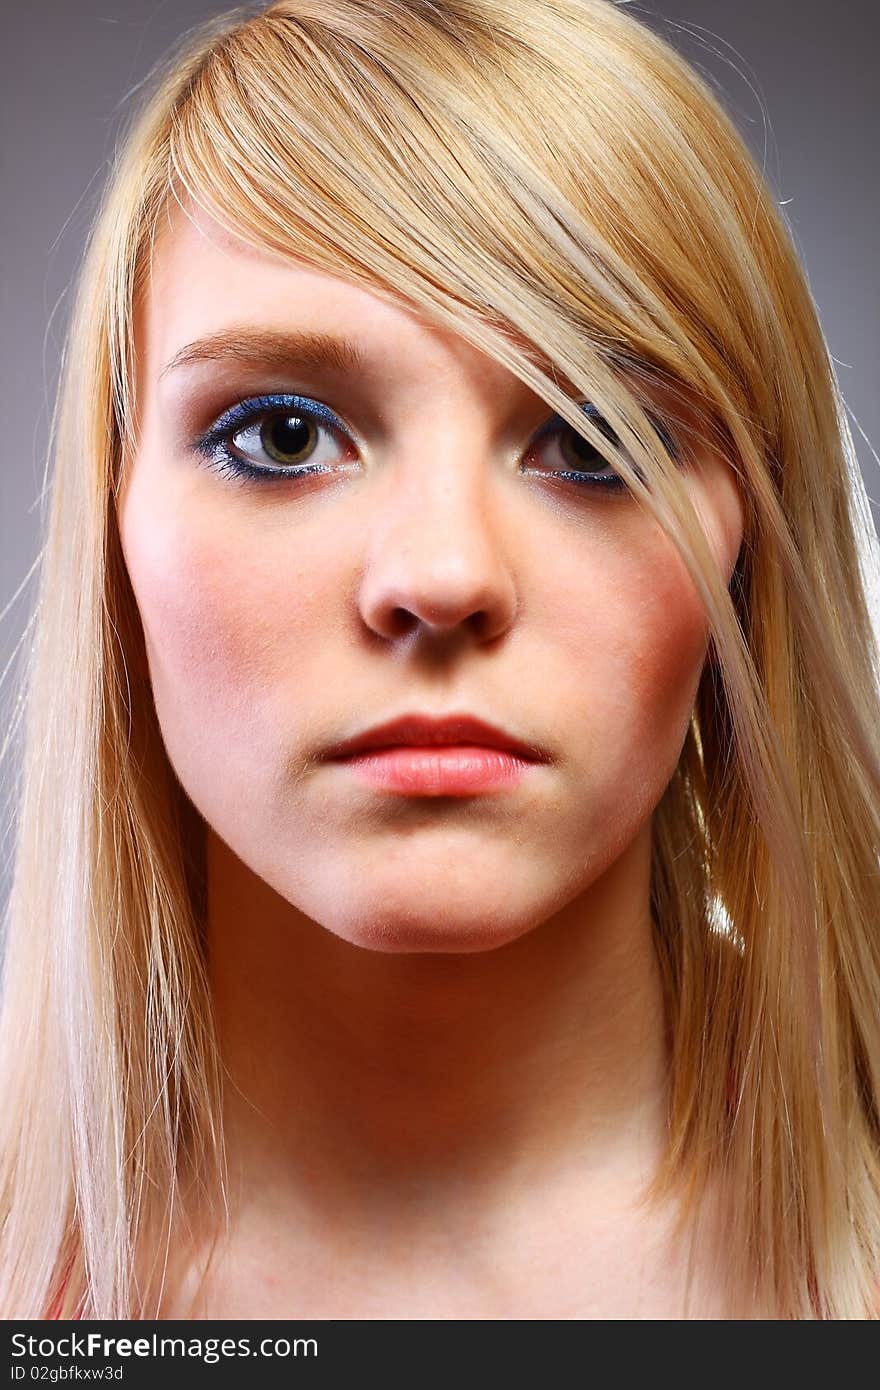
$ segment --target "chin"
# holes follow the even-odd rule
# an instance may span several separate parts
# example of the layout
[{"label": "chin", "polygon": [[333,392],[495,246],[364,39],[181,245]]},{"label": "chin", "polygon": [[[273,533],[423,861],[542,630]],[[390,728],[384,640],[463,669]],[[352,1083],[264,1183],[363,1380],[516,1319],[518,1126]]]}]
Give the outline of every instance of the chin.
[{"label": "chin", "polygon": [[346,910],[322,914],[317,918],[324,927],[351,944],[368,950],[387,953],[474,953],[493,950],[508,944],[528,932],[541,918],[530,914],[511,914],[510,907],[502,914],[495,903],[482,903],[472,895],[468,904],[459,908],[447,900],[433,910],[424,897],[411,903],[383,901],[360,906],[349,902]]},{"label": "chin", "polygon": [[538,856],[493,854],[489,845],[480,852],[470,837],[466,853],[451,854],[447,844],[429,854],[413,843],[382,854],[349,855],[313,854],[296,864],[282,863],[277,874],[265,874],[274,889],[310,921],[350,945],[374,952],[463,954],[492,951],[524,937],[566,905],[581,887]]},{"label": "chin", "polygon": [[390,954],[470,954],[489,951],[505,946],[524,933],[518,931],[513,933],[491,932],[483,925],[478,928],[471,925],[453,924],[439,926],[435,923],[390,923],[384,921],[373,923],[364,928],[339,929],[332,925],[329,929],[352,945],[368,950]]}]

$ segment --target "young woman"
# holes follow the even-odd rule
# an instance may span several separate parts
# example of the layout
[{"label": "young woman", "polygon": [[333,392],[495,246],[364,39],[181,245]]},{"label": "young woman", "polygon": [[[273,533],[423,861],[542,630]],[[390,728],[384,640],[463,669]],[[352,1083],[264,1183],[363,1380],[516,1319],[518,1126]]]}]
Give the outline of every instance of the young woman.
[{"label": "young woman", "polygon": [[666,44],[605,0],[281,0],[212,22],[172,55],[127,137],[91,235],[66,352],[50,514],[31,666],[0,1026],[0,1307],[6,1317],[533,1318],[874,1318],[880,1295],[879,660],[870,611],[878,546],[828,352],[786,228],[741,140],[700,80]]}]

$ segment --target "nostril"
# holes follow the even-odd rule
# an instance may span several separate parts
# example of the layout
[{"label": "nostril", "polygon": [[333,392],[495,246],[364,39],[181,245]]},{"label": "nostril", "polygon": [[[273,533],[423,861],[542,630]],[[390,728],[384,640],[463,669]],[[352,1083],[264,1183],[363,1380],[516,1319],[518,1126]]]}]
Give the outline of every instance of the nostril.
[{"label": "nostril", "polygon": [[417,629],[423,629],[426,637],[431,636],[451,635],[454,629],[460,633],[469,630],[479,638],[489,631],[490,616],[484,608],[477,609],[467,615],[462,619],[451,619],[447,621],[438,615],[420,614],[403,606],[395,606],[389,610],[385,636],[392,638],[410,637]]},{"label": "nostril", "polygon": [[487,635],[490,625],[490,618],[489,614],[486,610],[482,608],[470,615],[467,621],[473,628],[478,636],[482,638]]},{"label": "nostril", "polygon": [[419,621],[410,610],[399,606],[392,609],[390,615],[390,624],[393,636],[403,636],[408,634]]}]

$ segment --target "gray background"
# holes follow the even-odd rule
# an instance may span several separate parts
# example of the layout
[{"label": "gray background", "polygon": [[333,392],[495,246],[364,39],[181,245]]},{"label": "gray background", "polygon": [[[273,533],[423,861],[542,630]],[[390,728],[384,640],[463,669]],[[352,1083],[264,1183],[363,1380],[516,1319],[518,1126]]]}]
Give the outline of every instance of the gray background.
[{"label": "gray background", "polygon": [[[73,277],[122,117],[151,65],[185,28],[228,7],[192,0],[58,0],[33,4],[10,0],[0,20],[5,60],[0,92],[0,166],[3,195],[0,205],[3,455],[0,471],[0,674],[0,744],[8,723],[10,689],[19,665],[15,655],[33,599],[35,576],[27,579],[40,545],[40,494],[51,413]],[[852,426],[875,517],[880,521],[880,469],[871,452],[880,446],[880,414],[876,386],[880,317],[876,257],[878,112],[875,94],[880,5],[870,0],[655,0],[632,8],[662,32],[709,78],[761,163],[792,228],[838,369],[845,400],[871,445]],[[7,849],[0,853],[0,905],[8,893]],[[6,801],[11,768],[0,768],[0,806]]]}]

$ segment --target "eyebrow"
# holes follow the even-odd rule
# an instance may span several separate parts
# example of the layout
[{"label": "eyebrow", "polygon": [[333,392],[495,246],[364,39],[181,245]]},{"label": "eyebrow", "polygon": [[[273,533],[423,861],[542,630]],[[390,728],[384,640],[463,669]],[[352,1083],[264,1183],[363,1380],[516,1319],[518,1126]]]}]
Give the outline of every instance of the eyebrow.
[{"label": "eyebrow", "polygon": [[241,327],[232,327],[206,335],[184,346],[176,352],[159,373],[160,380],[178,368],[200,362],[232,361],[242,365],[257,365],[286,370],[293,365],[306,369],[325,368],[353,372],[364,369],[367,355],[352,341],[323,332],[311,331],[275,331]]}]

